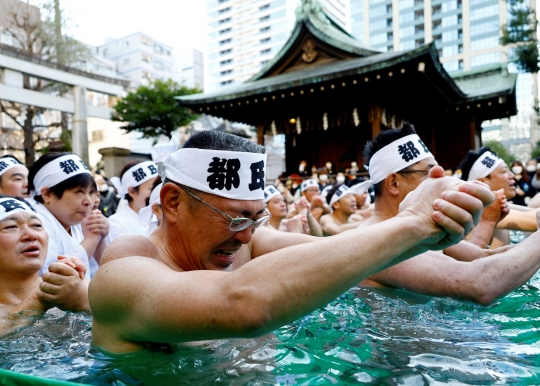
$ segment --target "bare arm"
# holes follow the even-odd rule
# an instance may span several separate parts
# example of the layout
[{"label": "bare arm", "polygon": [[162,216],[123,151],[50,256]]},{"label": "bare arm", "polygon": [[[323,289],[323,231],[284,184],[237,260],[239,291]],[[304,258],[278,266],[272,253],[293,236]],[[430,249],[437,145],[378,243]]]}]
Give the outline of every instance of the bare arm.
[{"label": "bare arm", "polygon": [[[262,239],[252,241],[253,255],[265,254],[232,272],[202,271],[176,272],[156,260],[138,256],[110,261],[100,269],[90,284],[90,300],[94,317],[94,343],[116,352],[126,352],[142,348],[136,342],[181,342],[205,339],[258,335],[268,332],[321,306],[382,267],[395,262],[395,257],[408,258],[402,254],[416,246],[418,252],[430,248],[443,248],[457,241],[472,228],[472,219],[478,220],[481,204],[492,200],[493,195],[478,184],[459,185],[460,192],[445,192],[442,199],[432,200],[443,191],[455,186],[451,178],[445,181],[432,181],[412,194],[401,214],[383,223],[343,233],[336,236],[285,248],[281,245],[258,245],[271,230],[261,232]],[[304,235],[306,242],[314,239]]]},{"label": "bare arm", "polygon": [[359,222],[355,222],[339,225],[334,221],[331,215],[326,215],[321,218],[321,226],[324,232],[330,235],[336,235],[345,231],[358,228]]},{"label": "bare arm", "polygon": [[311,214],[311,213],[312,212],[308,211],[306,216],[308,221],[308,223],[310,230],[310,234],[311,236],[322,237],[323,235],[322,230],[320,225]]},{"label": "bare arm", "polygon": [[501,248],[500,253],[470,262],[460,262],[436,252],[428,252],[373,275],[370,279],[379,283],[405,289],[414,292],[437,296],[447,296],[459,299],[470,300],[487,306],[497,299],[526,283],[540,268],[540,251],[535,247],[540,241],[540,233],[536,232],[526,240],[514,248]]},{"label": "bare arm", "polygon": [[537,230],[536,214],[536,210],[531,210],[526,212],[514,210],[511,207],[509,215],[497,224],[497,229],[518,230],[530,232],[533,232]]}]

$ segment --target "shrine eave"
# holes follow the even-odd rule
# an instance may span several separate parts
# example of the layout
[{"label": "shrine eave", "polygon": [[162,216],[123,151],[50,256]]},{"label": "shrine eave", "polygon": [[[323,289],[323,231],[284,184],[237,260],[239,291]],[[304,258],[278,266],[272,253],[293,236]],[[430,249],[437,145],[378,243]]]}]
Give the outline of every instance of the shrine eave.
[{"label": "shrine eave", "polygon": [[179,104],[186,107],[192,108],[195,112],[202,111],[209,105],[218,104],[224,108],[228,107],[224,102],[230,103],[246,98],[267,94],[269,95],[300,87],[321,84],[345,78],[352,78],[354,84],[367,82],[365,75],[374,75],[376,79],[392,77],[395,73],[386,71],[393,67],[401,67],[395,75],[409,76],[411,71],[418,73],[423,73],[430,78],[436,92],[441,93],[445,99],[452,103],[458,103],[467,99],[467,95],[461,91],[439,62],[437,52],[434,44],[430,44],[408,51],[382,53],[366,57],[344,60],[277,75],[221,89],[216,92],[177,97]]}]

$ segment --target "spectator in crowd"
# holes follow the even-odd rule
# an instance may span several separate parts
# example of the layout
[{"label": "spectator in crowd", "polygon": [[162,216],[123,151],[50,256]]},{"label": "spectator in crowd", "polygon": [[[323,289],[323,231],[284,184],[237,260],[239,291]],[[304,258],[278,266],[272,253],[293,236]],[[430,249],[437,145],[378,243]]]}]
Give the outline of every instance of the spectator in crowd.
[{"label": "spectator in crowd", "polygon": [[511,168],[512,172],[516,181],[516,196],[512,199],[512,203],[516,205],[526,206],[530,198],[534,197],[535,193],[535,189],[532,187],[530,178],[528,172],[524,169],[523,164],[519,161],[513,161]]},{"label": "spectator in crowd", "polygon": [[109,185],[103,176],[97,174],[93,176],[98,188],[98,193],[100,197],[100,203],[98,209],[102,212],[104,216],[108,218],[116,212],[118,205],[118,201],[117,195],[113,187]]},{"label": "spectator in crowd", "polygon": [[6,155],[0,158],[0,194],[19,197],[27,198],[29,197],[28,184],[28,169],[19,160],[14,157],[9,155]]}]

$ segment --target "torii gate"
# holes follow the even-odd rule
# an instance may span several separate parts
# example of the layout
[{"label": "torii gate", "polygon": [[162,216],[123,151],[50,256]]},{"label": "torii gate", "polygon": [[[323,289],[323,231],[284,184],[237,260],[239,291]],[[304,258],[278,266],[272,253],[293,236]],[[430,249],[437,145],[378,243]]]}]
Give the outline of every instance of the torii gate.
[{"label": "torii gate", "polygon": [[[129,80],[102,76],[90,73],[49,62],[21,52],[8,46],[0,45],[0,100],[8,101],[73,114],[72,142],[73,152],[78,154],[88,164],[88,147],[87,116],[96,117],[106,119],[111,119],[112,108],[94,106],[86,103],[86,91],[90,90],[113,96],[120,96],[129,85]],[[51,95],[31,90],[25,89],[23,85],[23,74],[47,80],[60,82],[69,86],[73,99]]]}]

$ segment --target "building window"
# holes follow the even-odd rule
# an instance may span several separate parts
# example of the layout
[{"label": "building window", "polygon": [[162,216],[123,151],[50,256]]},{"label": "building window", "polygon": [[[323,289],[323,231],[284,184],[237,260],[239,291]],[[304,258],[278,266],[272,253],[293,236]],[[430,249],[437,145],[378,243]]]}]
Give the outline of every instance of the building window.
[{"label": "building window", "polygon": [[130,60],[129,58],[125,58],[123,61],[123,64],[126,65],[130,64]]},{"label": "building window", "polygon": [[442,9],[441,5],[437,5],[432,7],[432,15],[435,15],[441,13]]},{"label": "building window", "polygon": [[489,5],[489,6],[471,10],[470,15],[470,19],[471,21],[478,20],[480,19],[498,15],[499,13],[499,4],[492,4],[494,5]]},{"label": "building window", "polygon": [[228,18],[222,19],[217,22],[220,24],[224,24],[231,21],[231,19],[229,16]]},{"label": "building window", "polygon": [[224,3],[230,0],[218,0],[218,2],[219,4]]},{"label": "building window", "polygon": [[222,65],[226,65],[232,63],[232,59],[228,59],[228,60],[221,61],[220,64],[220,65],[224,66]]},{"label": "building window", "polygon": [[408,26],[410,27],[401,28],[400,31],[400,38],[403,38],[414,35],[414,26]]},{"label": "building window", "polygon": [[260,22],[265,21],[270,19],[270,15],[265,15],[267,16],[260,17],[259,20]]},{"label": "building window", "polygon": [[231,7],[228,7],[226,8],[221,9],[217,12],[220,14],[230,11]]},{"label": "building window", "polygon": [[260,64],[263,65],[267,64],[268,62],[268,60],[263,60],[265,61],[261,61]]},{"label": "building window", "polygon": [[269,37],[261,39],[260,38],[260,43],[263,44],[268,42],[272,39]]},{"label": "building window", "polygon": [[265,32],[270,31],[271,27],[270,26],[266,26],[266,27],[260,29],[260,33],[264,33]]},{"label": "building window", "polygon": [[222,76],[227,75],[232,73],[232,69],[228,69],[230,70],[221,71],[220,74]]},{"label": "building window", "polygon": [[375,45],[379,44],[384,43],[387,41],[387,34],[385,33],[381,33],[383,34],[379,34],[370,36],[370,41],[371,45]]},{"label": "building window", "polygon": [[417,39],[415,42],[415,46],[418,47],[423,45],[424,43],[424,39]]},{"label": "building window", "polygon": [[163,70],[164,68],[164,67],[163,63],[159,62],[155,62],[154,65],[155,68],[159,70]]},{"label": "building window", "polygon": [[424,13],[423,10],[417,10],[419,11],[415,11],[415,20],[418,20],[424,17]]},{"label": "building window", "polygon": [[228,29],[221,30],[220,29],[219,34],[224,34],[230,32],[231,32],[231,28],[226,28]]},{"label": "building window", "polygon": [[150,46],[152,41],[150,38],[145,37],[141,37],[141,41],[143,45],[148,46]]},{"label": "building window", "polygon": [[220,51],[220,55],[224,55],[228,54],[232,52],[232,49],[228,49]]},{"label": "building window", "polygon": [[439,47],[442,43],[442,35],[434,35],[433,37],[433,41],[434,41],[437,47]]},{"label": "building window", "polygon": [[494,51],[496,52],[492,52],[484,54],[473,56],[471,58],[471,67],[476,67],[494,63],[499,63],[500,61],[500,52],[498,51]]},{"label": "building window", "polygon": [[451,60],[453,61],[448,61],[443,63],[443,66],[447,72],[457,71],[459,69],[459,65],[457,60]]},{"label": "building window", "polygon": [[268,9],[270,8],[270,4],[266,4],[264,5],[263,5],[259,7],[259,11],[266,10],[264,9]]},{"label": "building window", "polygon": [[422,25],[417,25],[413,28],[415,28],[415,34],[419,34],[424,33],[424,26]]},{"label": "building window", "polygon": [[158,53],[163,53],[163,47],[159,45],[155,44],[154,45],[154,51]]},{"label": "building window", "polygon": [[442,28],[452,26],[458,24],[458,19],[457,15],[450,15],[452,16],[447,16],[442,18]]},{"label": "building window", "polygon": [[408,40],[410,41],[405,41],[400,43],[401,50],[406,50],[413,49],[414,47],[414,40]]},{"label": "building window", "polygon": [[406,12],[400,14],[400,23],[405,23],[410,22],[414,20],[414,12]]},{"label": "building window", "polygon": [[129,47],[129,41],[124,41],[123,44],[124,49],[125,48]]},{"label": "building window", "polygon": [[471,51],[478,51],[480,50],[498,46],[499,44],[499,37],[497,36],[490,36],[492,37],[488,37],[481,39],[475,40],[471,40],[470,47]]},{"label": "building window", "polygon": [[231,80],[226,80],[228,81],[224,81],[220,82],[220,85],[224,86],[225,85],[231,84],[234,82]]},{"label": "building window", "polygon": [[144,53],[142,53],[141,56],[142,61],[148,63],[150,63],[152,60],[151,56]]},{"label": "building window", "polygon": [[232,39],[231,38],[227,38],[229,39],[222,40],[218,43],[221,45],[224,45],[230,43],[231,43]]},{"label": "building window", "polygon": [[457,55],[458,53],[458,45],[452,45],[450,46],[446,46],[442,48],[442,55],[443,57]]},{"label": "building window", "polygon": [[494,32],[498,32],[499,30],[499,21],[497,18],[496,20],[492,20],[477,24],[472,24],[470,28],[470,32],[471,36],[473,36]]},{"label": "building window", "polygon": [[267,49],[262,50],[261,49],[260,54],[266,54],[271,52],[271,49],[269,48]]},{"label": "building window", "polygon": [[92,132],[92,142],[99,142],[103,141],[103,130],[96,130]]}]

